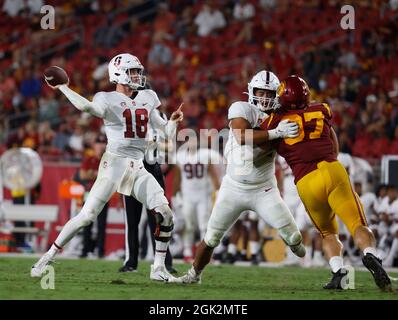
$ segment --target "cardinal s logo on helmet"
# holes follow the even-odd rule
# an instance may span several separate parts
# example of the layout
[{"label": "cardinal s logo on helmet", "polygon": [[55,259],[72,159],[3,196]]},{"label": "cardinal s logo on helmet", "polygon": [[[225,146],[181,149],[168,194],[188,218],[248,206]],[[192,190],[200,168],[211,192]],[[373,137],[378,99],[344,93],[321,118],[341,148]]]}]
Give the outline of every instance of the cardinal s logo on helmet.
[{"label": "cardinal s logo on helmet", "polygon": [[[143,74],[144,68],[137,57],[127,53],[123,53],[113,57],[109,63],[108,68],[109,78],[111,83],[127,85],[133,89],[136,90],[145,86],[146,82],[146,78]],[[137,71],[132,75],[132,70]]]}]

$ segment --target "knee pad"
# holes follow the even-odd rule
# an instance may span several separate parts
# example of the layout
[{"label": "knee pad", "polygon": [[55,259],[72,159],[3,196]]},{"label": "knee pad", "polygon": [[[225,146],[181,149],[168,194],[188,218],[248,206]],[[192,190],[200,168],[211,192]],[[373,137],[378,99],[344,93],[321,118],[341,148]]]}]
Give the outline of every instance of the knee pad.
[{"label": "knee pad", "polygon": [[156,222],[156,226],[154,234],[156,240],[164,242],[170,241],[174,225],[173,222],[173,214],[171,210],[168,205],[164,205],[157,207],[150,212],[154,217]]},{"label": "knee pad", "polygon": [[204,242],[205,242],[207,246],[214,248],[218,246],[220,243],[224,235],[224,232],[215,230],[213,229],[207,229],[206,233],[204,237]]},{"label": "knee pad", "polygon": [[302,241],[302,236],[296,225],[294,223],[290,223],[290,224],[279,229],[278,228],[278,232],[281,237],[285,243],[289,246],[294,246],[300,244]]}]

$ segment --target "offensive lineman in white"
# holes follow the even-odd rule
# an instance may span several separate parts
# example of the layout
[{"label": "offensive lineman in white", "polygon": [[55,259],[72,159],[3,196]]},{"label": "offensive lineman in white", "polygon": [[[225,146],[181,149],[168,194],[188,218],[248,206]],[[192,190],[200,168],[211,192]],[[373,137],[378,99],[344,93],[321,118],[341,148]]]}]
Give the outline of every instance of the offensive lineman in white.
[{"label": "offensive lineman in white", "polygon": [[294,122],[282,121],[276,129],[267,131],[253,130],[261,124],[267,116],[265,112],[277,105],[276,91],[280,83],[278,79],[271,71],[261,71],[253,77],[248,86],[249,102],[240,101],[233,103],[229,109],[228,116],[230,129],[229,138],[224,151],[227,162],[227,172],[223,180],[211,215],[209,220],[205,237],[198,247],[192,267],[184,276],[172,280],[181,283],[201,283],[201,273],[210,260],[214,249],[220,242],[225,233],[238,218],[242,211],[251,210],[259,214],[264,221],[277,230],[280,236],[297,256],[301,257],[305,256],[305,249],[302,243],[302,237],[287,206],[283,201],[277,186],[274,163],[275,151],[270,149],[266,151],[257,146],[265,144],[270,140],[281,138],[292,138],[298,136],[298,125]]},{"label": "offensive lineman in white", "polygon": [[204,237],[212,206],[211,201],[211,193],[209,187],[209,179],[211,180],[214,191],[218,191],[220,185],[217,172],[214,163],[219,159],[212,159],[212,150],[205,148],[198,148],[196,134],[188,140],[187,144],[182,146],[177,153],[176,158],[176,165],[174,169],[173,194],[175,197],[177,192],[181,191],[182,201],[182,212],[184,216],[185,225],[184,236],[184,250],[183,255],[186,262],[192,262],[192,247],[194,244],[195,226],[199,229],[201,240]]},{"label": "offensive lineman in white", "polygon": [[[132,195],[149,209],[153,211],[158,224],[155,235],[156,243],[156,249],[154,263],[151,267],[150,280],[167,281],[172,277],[167,271],[164,265],[165,256],[173,228],[173,215],[163,190],[154,177],[145,170],[142,160],[148,145],[147,133],[148,125],[162,130],[167,137],[171,138],[175,135],[178,122],[182,121],[183,117],[181,106],[171,116],[170,121],[164,120],[156,110],[161,103],[153,90],[137,90],[145,86],[144,68],[138,59],[130,54],[120,54],[111,59],[108,67],[110,82],[116,83],[116,90],[111,92],[98,92],[91,102],[70,89],[68,84],[52,87],[61,91],[78,110],[87,112],[104,120],[105,129],[108,140],[106,151],[102,157],[96,180],[83,207],[78,215],[68,221],[51,247],[31,269],[31,277],[41,277],[45,270],[46,266],[52,262],[55,256],[78,232],[82,228],[94,220],[115,191],[127,195]],[[135,98],[130,98],[134,92]]]}]

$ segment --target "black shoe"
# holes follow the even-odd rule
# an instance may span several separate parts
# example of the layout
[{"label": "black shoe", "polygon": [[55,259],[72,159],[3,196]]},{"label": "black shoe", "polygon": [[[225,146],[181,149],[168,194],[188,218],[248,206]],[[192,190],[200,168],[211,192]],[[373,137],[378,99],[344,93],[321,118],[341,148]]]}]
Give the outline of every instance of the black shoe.
[{"label": "black shoe", "polygon": [[366,268],[370,271],[374,278],[376,285],[381,289],[385,291],[392,291],[391,281],[388,275],[382,266],[382,261],[370,253],[367,253],[364,257],[363,255],[362,261]]},{"label": "black shoe", "polygon": [[257,254],[253,254],[252,256],[251,254],[251,258],[250,261],[251,259],[251,264],[253,265],[257,265],[259,264],[259,260]]},{"label": "black shoe", "polygon": [[137,272],[137,269],[133,267],[124,265],[125,266],[123,266],[117,271],[120,272]]},{"label": "black shoe", "polygon": [[331,281],[322,287],[325,289],[343,289],[342,284],[341,286],[344,277],[347,276],[348,272],[346,269],[343,268],[339,270],[336,273],[332,272],[332,279],[330,280]]},{"label": "black shoe", "polygon": [[213,260],[220,261],[222,261],[222,254],[220,253],[216,254],[213,255]]},{"label": "black shoe", "polygon": [[243,254],[239,252],[238,252],[236,256],[236,260],[239,261],[248,261],[248,259],[246,255],[247,254]]},{"label": "black shoe", "polygon": [[236,260],[236,257],[230,253],[228,253],[226,259],[225,258],[226,262],[226,263],[230,264],[234,264]]},{"label": "black shoe", "polygon": [[178,272],[174,267],[166,266],[167,271],[171,274],[177,274]]}]

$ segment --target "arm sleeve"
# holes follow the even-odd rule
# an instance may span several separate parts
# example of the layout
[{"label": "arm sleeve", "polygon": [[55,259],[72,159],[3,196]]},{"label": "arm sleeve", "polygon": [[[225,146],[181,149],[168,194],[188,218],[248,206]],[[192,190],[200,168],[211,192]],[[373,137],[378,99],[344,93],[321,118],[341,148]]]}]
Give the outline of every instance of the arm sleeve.
[{"label": "arm sleeve", "polygon": [[105,100],[102,93],[97,93],[94,97],[93,101],[91,102],[74,91],[65,85],[61,85],[59,89],[78,110],[86,112],[98,117],[103,118],[105,114],[106,109],[106,105]]},{"label": "arm sleeve", "polygon": [[228,111],[228,120],[231,120],[235,118],[243,118],[247,120],[248,120],[248,116],[244,108],[241,104],[237,103],[233,103],[230,107]]},{"label": "arm sleeve", "polygon": [[154,109],[158,108],[161,104],[160,100],[159,100],[158,96],[155,91],[151,90],[148,90],[148,94],[151,96],[152,102],[151,102]]},{"label": "arm sleeve", "polygon": [[162,118],[158,109],[155,109],[151,111],[150,116],[151,125],[156,129],[158,129],[164,132],[167,139],[174,139],[174,138],[176,134],[177,127],[177,123],[175,121],[167,120],[166,120]]}]

